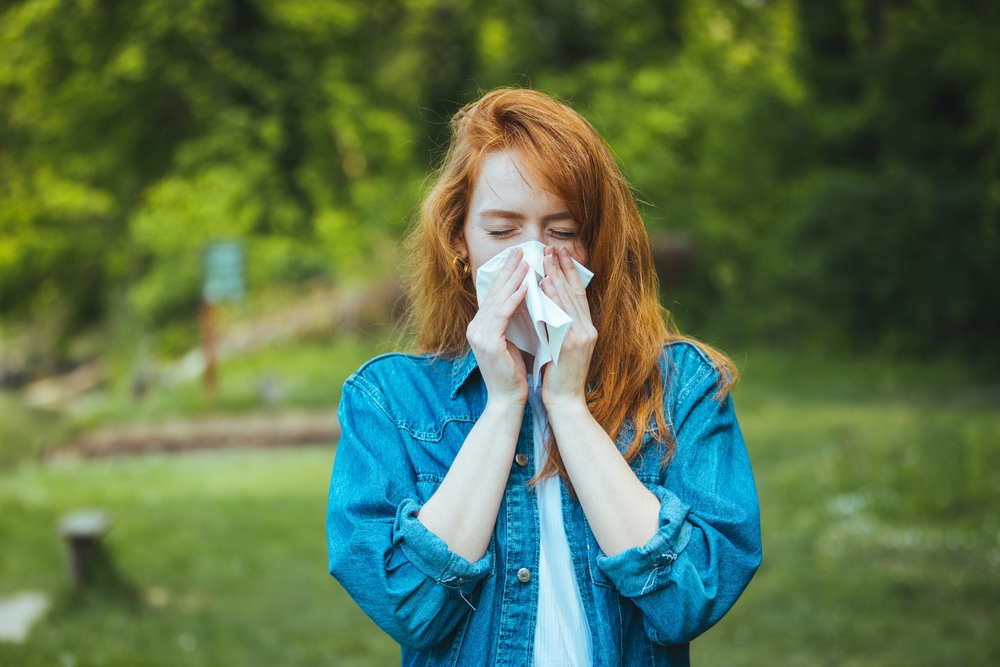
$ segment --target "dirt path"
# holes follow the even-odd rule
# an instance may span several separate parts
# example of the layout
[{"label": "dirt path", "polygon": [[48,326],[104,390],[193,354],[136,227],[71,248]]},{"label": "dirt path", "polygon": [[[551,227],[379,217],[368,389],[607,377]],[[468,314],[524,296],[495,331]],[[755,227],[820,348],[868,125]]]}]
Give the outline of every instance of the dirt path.
[{"label": "dirt path", "polygon": [[48,453],[47,459],[70,457],[91,457],[163,451],[170,452],[231,447],[265,447],[307,444],[337,444],[341,428],[333,410],[320,413],[288,412],[218,416],[102,429],[81,437]]}]

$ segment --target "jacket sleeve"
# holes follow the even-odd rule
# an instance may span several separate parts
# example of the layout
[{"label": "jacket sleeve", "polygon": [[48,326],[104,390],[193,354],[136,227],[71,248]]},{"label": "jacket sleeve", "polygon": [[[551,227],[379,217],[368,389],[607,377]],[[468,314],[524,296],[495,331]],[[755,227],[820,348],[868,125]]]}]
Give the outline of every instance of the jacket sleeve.
[{"label": "jacket sleeve", "polygon": [[660,499],[659,530],[646,544],[609,557],[599,554],[596,562],[622,595],[632,599],[642,612],[646,632],[652,641],[664,644],[687,643],[717,622],[734,604],[758,568],[762,557],[758,499],[749,460],[730,397],[718,401],[717,371],[705,361],[679,391],[671,420],[676,442],[675,454],[661,480],[663,484],[646,484]]},{"label": "jacket sleeve", "polygon": [[400,429],[390,416],[385,399],[375,386],[357,374],[345,382],[338,414],[342,429],[331,480],[326,523],[330,572],[367,614],[398,643],[416,650],[427,650],[444,640],[472,608],[468,599],[477,583],[493,570],[492,544],[483,558],[472,564],[449,550],[446,544],[415,519],[420,507],[415,477]]}]

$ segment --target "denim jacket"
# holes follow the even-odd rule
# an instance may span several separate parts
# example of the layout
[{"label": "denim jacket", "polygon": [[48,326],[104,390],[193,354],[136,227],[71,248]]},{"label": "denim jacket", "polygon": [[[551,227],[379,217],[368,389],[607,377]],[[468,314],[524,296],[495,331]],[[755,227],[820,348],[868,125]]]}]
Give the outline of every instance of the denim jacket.
[{"label": "denim jacket", "polygon": [[[428,355],[387,354],[370,361],[345,382],[339,411],[342,433],[332,474],[327,521],[329,570],[370,617],[402,646],[403,665],[530,666],[537,606],[536,572],[539,556],[539,525],[536,495],[528,484],[534,470],[531,408],[526,404],[508,482],[487,553],[477,562],[467,562],[415,519],[418,511],[438,487],[486,403],[486,389],[472,352],[454,360]],[[646,544],[609,557],[601,552],[579,502],[563,490],[564,524],[592,638],[594,666],[689,665],[689,642],[718,621],[742,593],[762,560],[758,500],[749,460],[730,398],[716,400],[718,371],[699,348],[687,342],[665,344],[661,364],[664,375],[666,420],[676,440],[676,451],[666,467],[662,465],[665,449],[647,432],[644,453],[631,465],[637,476],[661,501],[658,532]],[[631,441],[633,430],[627,425],[617,440],[621,449]]]}]

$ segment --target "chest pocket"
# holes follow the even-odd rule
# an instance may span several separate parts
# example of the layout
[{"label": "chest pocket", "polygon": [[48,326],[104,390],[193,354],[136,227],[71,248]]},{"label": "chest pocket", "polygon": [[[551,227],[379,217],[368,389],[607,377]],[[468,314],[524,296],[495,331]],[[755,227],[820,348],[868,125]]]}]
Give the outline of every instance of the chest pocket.
[{"label": "chest pocket", "polygon": [[[656,440],[657,431],[656,422],[652,421],[643,435],[639,455],[629,464],[636,476],[646,485],[653,484],[660,484],[665,475],[666,468],[663,464],[668,451],[667,445]],[[628,451],[635,433],[634,427],[631,421],[626,421],[616,441],[616,445],[623,456]]]},{"label": "chest pocket", "polygon": [[453,416],[441,420],[437,425],[422,425],[420,430],[403,421],[398,426],[405,439],[408,457],[417,475],[418,491],[421,495],[421,501],[425,502],[440,484],[449,469],[476,421],[475,417]]},{"label": "chest pocket", "polygon": [[421,505],[425,504],[436,491],[443,480],[443,475],[431,473],[417,473],[416,485],[417,495],[419,496],[418,501]]}]

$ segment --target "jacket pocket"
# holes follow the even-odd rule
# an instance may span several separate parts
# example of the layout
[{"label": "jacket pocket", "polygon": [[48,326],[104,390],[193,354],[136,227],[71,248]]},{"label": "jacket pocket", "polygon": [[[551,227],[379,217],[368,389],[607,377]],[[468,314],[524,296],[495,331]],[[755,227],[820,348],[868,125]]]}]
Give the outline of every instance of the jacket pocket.
[{"label": "jacket pocket", "polygon": [[417,473],[416,478],[416,488],[418,496],[417,500],[422,505],[426,503],[439,487],[443,480],[443,476],[432,473]]}]

